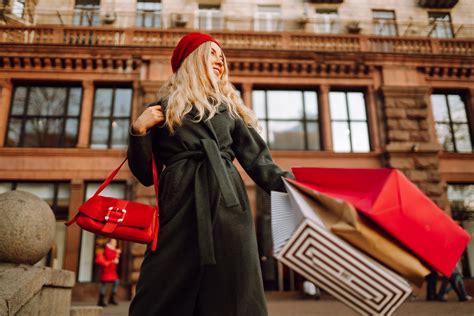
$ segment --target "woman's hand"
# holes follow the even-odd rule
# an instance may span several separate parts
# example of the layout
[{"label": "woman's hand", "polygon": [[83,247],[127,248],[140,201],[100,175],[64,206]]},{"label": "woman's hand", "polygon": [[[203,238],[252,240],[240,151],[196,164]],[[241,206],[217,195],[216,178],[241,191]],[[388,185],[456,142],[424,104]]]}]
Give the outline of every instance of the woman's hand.
[{"label": "woman's hand", "polygon": [[146,109],[137,119],[132,125],[133,132],[139,135],[146,134],[147,130],[156,125],[164,122],[165,118],[160,105],[151,106]]}]

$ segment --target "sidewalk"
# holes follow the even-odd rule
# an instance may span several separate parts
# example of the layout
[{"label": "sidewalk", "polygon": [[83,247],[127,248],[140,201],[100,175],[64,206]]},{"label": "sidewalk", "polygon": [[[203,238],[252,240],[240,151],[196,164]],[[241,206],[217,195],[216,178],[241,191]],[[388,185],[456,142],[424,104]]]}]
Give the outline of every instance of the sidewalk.
[{"label": "sidewalk", "polygon": [[[330,297],[325,296],[321,300],[317,301],[303,296],[299,293],[291,292],[287,292],[277,293],[267,293],[269,316],[311,316],[316,315],[325,316],[329,315],[334,316],[352,316],[357,314],[343,304]],[[409,300],[402,305],[395,315],[412,316],[431,316],[442,315],[451,316],[464,315],[462,316],[474,315],[474,301],[466,302],[459,302],[453,297],[449,297],[449,302],[427,302],[421,299],[412,301]],[[128,316],[129,301],[123,301],[117,306],[109,306],[103,309],[103,316]],[[73,302],[73,305],[92,305],[83,302],[79,303]]]}]

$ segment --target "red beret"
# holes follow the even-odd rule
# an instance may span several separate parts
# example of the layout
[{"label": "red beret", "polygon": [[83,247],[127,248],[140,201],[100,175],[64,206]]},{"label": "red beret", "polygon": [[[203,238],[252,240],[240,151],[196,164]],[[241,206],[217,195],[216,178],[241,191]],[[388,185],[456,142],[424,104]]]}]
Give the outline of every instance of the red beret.
[{"label": "red beret", "polygon": [[192,32],[187,34],[183,37],[181,39],[178,43],[173,52],[171,62],[173,73],[175,73],[181,65],[184,60],[188,56],[198,47],[202,44],[206,42],[210,41],[215,43],[221,47],[220,43],[218,42],[210,36],[206,34],[196,32]]}]

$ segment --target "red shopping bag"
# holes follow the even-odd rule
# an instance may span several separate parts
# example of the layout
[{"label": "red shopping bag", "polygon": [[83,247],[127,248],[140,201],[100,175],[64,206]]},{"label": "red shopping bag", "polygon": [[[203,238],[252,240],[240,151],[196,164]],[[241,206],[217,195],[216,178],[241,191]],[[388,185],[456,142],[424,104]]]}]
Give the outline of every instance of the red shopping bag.
[{"label": "red shopping bag", "polygon": [[380,169],[312,168],[291,168],[297,181],[311,188],[334,197],[347,201],[407,247],[430,266],[445,275],[450,276],[456,264],[469,242],[470,236],[431,200],[397,169],[384,168]]}]

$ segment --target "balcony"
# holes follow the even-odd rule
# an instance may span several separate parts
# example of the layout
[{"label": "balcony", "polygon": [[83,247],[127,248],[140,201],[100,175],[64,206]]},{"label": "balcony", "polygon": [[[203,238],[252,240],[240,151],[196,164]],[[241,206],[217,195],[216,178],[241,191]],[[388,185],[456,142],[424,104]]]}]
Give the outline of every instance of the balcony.
[{"label": "balcony", "polygon": [[[414,21],[353,20],[342,19],[335,17],[328,19],[324,19],[315,15],[308,16],[303,14],[292,18],[258,18],[254,16],[236,16],[219,14],[203,17],[197,13],[172,12],[165,14],[159,11],[121,12],[83,11],[79,12],[75,11],[65,12],[36,12],[34,16],[28,16],[26,20],[36,21],[36,27],[50,27],[54,25],[59,25],[65,28],[77,26],[101,27],[123,29],[142,27],[144,32],[154,32],[160,29],[173,29],[187,31],[200,29],[206,32],[219,31],[254,32],[299,32],[307,34],[325,34],[340,35],[345,34],[382,35],[402,37],[427,37],[469,39],[474,39],[474,24],[453,24],[448,21],[434,21],[430,23]],[[2,21],[8,26],[19,25],[10,21]],[[31,25],[24,21],[23,25]]]},{"label": "balcony", "polygon": [[[282,50],[301,50],[325,52],[362,52],[408,54],[430,54],[453,55],[474,56],[474,39],[442,39],[422,37],[404,37],[340,34],[319,34],[299,32],[287,32],[213,31],[212,33],[226,48],[245,49]],[[21,44],[81,46],[164,47],[174,47],[179,39],[190,30],[182,29],[172,29],[168,30],[137,28],[88,27],[76,26],[0,26],[0,44]]]},{"label": "balcony", "polygon": [[420,6],[426,8],[452,8],[457,4],[458,0],[418,0],[419,7]]}]

